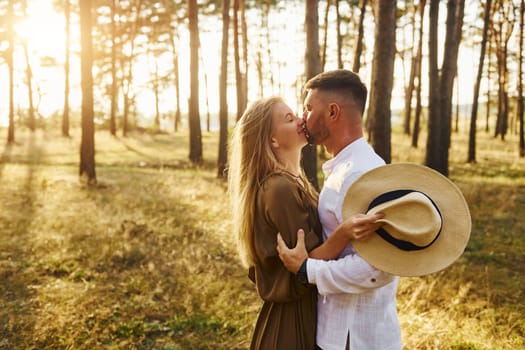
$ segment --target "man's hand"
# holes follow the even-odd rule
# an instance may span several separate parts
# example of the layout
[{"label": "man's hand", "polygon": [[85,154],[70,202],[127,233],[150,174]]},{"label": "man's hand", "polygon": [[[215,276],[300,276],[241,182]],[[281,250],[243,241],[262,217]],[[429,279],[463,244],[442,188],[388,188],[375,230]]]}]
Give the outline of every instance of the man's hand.
[{"label": "man's hand", "polygon": [[357,214],[344,221],[337,229],[341,229],[346,232],[346,234],[350,240],[362,241],[366,240],[372,236],[384,223],[377,221],[384,217],[384,213],[376,213],[374,214]]},{"label": "man's hand", "polygon": [[279,256],[282,261],[284,265],[290,272],[297,273],[301,265],[306,258],[308,258],[308,254],[305,246],[304,233],[303,229],[299,229],[297,233],[297,244],[295,248],[289,249],[279,232],[277,238],[277,249]]}]

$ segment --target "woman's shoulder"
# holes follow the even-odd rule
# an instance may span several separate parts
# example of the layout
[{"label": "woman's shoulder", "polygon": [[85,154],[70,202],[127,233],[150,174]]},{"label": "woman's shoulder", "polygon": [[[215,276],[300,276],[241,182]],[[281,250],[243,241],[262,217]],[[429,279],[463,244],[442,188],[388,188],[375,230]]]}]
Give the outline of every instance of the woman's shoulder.
[{"label": "woman's shoulder", "polygon": [[293,176],[283,172],[276,172],[271,174],[270,174],[264,178],[261,182],[260,186],[260,190],[265,192],[270,191],[275,191],[279,192],[283,190],[289,190],[293,188],[298,188],[299,186],[296,180],[291,177]]},{"label": "woman's shoulder", "polygon": [[279,172],[275,172],[264,178],[259,187],[257,197],[262,200],[271,202],[273,203],[282,201],[283,202],[293,201],[296,202],[301,200],[300,192],[301,192],[300,186],[296,180],[286,173]]}]

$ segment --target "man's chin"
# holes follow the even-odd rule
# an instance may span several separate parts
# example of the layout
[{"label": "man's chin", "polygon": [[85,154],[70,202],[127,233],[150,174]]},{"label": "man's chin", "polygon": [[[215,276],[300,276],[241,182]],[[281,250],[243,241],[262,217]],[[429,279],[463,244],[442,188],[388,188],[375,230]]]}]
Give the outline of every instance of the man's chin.
[{"label": "man's chin", "polygon": [[307,141],[309,145],[319,145],[319,144],[314,137],[307,137]]}]

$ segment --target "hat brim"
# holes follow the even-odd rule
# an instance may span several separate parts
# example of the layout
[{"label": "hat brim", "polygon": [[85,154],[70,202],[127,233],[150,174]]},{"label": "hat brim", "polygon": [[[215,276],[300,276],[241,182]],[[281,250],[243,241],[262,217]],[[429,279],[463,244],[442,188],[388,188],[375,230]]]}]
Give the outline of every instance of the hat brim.
[{"label": "hat brim", "polygon": [[419,276],[434,273],[447,267],[461,256],[469,240],[471,229],[471,218],[468,205],[462,193],[454,183],[438,172],[428,167],[410,163],[401,163],[381,166],[365,173],[354,182],[346,193],[342,208],[343,220],[359,213],[366,213],[369,205],[375,198],[386,192],[403,189],[423,192],[434,201],[443,219],[441,232],[435,242],[427,248],[415,251],[404,251],[383,240],[379,235],[375,234],[365,241],[353,241],[352,245],[360,255],[370,264],[380,270],[399,276]]}]

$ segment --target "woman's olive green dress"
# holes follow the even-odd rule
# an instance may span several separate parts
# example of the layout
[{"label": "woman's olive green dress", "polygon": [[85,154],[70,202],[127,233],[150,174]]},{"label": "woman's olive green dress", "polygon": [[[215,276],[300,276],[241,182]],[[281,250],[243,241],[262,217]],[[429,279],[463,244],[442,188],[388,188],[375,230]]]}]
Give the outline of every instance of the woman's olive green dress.
[{"label": "woman's olive green dress", "polygon": [[286,270],[277,253],[277,235],[279,231],[289,247],[295,246],[297,241],[297,230],[301,228],[305,231],[306,250],[310,251],[321,243],[321,226],[317,212],[317,198],[307,193],[298,179],[287,173],[276,173],[266,178],[258,190],[256,201],[254,224],[254,242],[256,254],[256,265],[250,269],[250,276],[255,283],[258,292],[264,302],[257,321],[250,348],[266,350],[315,350],[315,341],[317,306],[317,291],[315,286],[302,284],[295,275]]}]

